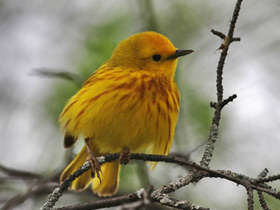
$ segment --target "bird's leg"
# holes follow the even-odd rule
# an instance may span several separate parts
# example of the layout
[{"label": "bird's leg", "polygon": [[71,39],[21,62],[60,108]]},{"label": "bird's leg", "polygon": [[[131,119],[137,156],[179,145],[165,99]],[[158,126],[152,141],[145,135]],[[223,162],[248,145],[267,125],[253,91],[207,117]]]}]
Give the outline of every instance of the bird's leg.
[{"label": "bird's leg", "polygon": [[90,138],[85,138],[84,140],[87,150],[88,154],[88,158],[87,158],[91,166],[91,177],[94,178],[95,176],[95,172],[101,184],[101,180],[100,173],[102,174],[101,168],[99,164],[98,160],[91,150],[89,144],[89,142]]},{"label": "bird's leg", "polygon": [[131,152],[130,153],[130,148],[126,147],[124,147],[121,152],[120,154],[119,161],[120,159],[120,164],[121,164],[125,165],[129,163],[130,160],[130,156]]}]

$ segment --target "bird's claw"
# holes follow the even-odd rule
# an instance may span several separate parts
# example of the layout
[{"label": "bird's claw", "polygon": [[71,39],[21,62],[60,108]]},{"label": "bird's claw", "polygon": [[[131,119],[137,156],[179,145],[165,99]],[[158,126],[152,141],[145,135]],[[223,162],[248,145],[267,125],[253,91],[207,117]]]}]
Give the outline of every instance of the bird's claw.
[{"label": "bird's claw", "polygon": [[126,165],[127,164],[130,162],[130,155],[131,153],[129,148],[128,147],[124,147],[120,154],[119,161],[120,159],[120,164]]},{"label": "bird's claw", "polygon": [[100,182],[101,185],[101,178],[100,174],[103,175],[101,169],[100,165],[97,158],[92,154],[91,153],[88,157],[88,160],[91,166],[91,177],[94,178],[95,176],[96,175]]}]

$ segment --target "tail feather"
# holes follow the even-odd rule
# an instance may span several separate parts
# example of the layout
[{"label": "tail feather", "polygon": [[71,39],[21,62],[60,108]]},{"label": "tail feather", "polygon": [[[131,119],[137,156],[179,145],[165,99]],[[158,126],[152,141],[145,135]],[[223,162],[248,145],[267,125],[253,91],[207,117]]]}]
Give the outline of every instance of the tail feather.
[{"label": "tail feather", "polygon": [[94,178],[92,186],[92,191],[100,196],[110,196],[116,193],[118,186],[119,181],[120,165],[119,160],[112,162],[103,164],[101,167],[102,173],[101,177],[102,183],[100,184],[98,179],[96,178]]},{"label": "tail feather", "polygon": [[[97,177],[93,178],[92,180],[90,170],[84,173],[73,181],[70,187],[70,189],[74,190],[75,191],[80,191],[86,189],[92,182],[92,191],[100,196],[109,196],[114,194],[117,190],[119,181],[120,165],[118,160],[113,162],[101,165],[101,172],[102,170],[101,179],[101,185]],[[62,173],[60,177],[60,181],[62,182],[66,179],[80,167],[82,166],[82,165],[86,160],[88,155],[87,152],[85,145],[80,152],[75,158],[65,169]],[[101,155],[96,151],[94,151],[97,156]]]},{"label": "tail feather", "polygon": [[91,175],[91,171],[89,170],[85,172],[75,180],[73,182],[70,189],[73,189],[75,191],[81,191],[85,189],[90,185],[92,180]]},{"label": "tail feather", "polygon": [[[60,177],[60,181],[62,182],[66,179],[80,167],[83,165],[87,158],[87,153],[85,145],[80,152],[70,164],[65,168]],[[73,181],[71,187],[70,185],[70,189],[77,191],[85,189],[90,183],[91,182],[91,178],[90,171],[87,171]]]}]

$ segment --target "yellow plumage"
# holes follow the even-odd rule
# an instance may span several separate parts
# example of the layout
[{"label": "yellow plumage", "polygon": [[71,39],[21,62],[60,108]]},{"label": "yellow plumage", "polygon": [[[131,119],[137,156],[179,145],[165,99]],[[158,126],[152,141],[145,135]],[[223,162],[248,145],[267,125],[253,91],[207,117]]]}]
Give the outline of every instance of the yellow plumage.
[{"label": "yellow plumage", "polygon": [[[65,133],[65,147],[72,146],[79,136],[86,138],[90,138],[89,144],[92,151],[96,156],[104,155],[110,153],[120,153],[124,147],[130,148],[131,152],[157,154],[167,155],[171,147],[178,115],[179,107],[179,93],[176,85],[173,80],[173,76],[177,65],[177,57],[190,53],[192,51],[186,51],[180,54],[169,40],[164,36],[154,32],[145,32],[131,36],[126,40],[122,41],[115,50],[110,60],[105,63],[85,82],[83,86],[68,102],[60,115],[59,120],[62,129]],[[120,169],[119,160],[112,163],[107,163],[101,166],[102,173],[101,178],[102,182],[101,185],[95,177],[92,181],[89,171],[78,178],[72,183],[72,189],[77,190],[81,190],[85,188],[93,181],[92,190],[102,196],[113,195],[117,189]],[[85,146],[77,156],[62,173],[61,177],[61,181],[65,180],[66,178],[84,163],[88,155]]]}]

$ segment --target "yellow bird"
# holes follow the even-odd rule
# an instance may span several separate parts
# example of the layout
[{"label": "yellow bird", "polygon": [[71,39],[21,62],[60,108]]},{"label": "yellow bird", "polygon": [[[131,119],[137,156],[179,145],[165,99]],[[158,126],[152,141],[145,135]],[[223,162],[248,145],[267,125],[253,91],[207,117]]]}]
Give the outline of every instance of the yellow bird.
[{"label": "yellow bird", "polygon": [[[129,152],[166,155],[170,152],[178,116],[180,96],[174,78],[178,58],[193,52],[192,50],[177,50],[169,39],[158,33],[149,31],[133,35],[119,43],[110,59],[106,62],[94,73],[88,79],[81,88],[67,103],[59,117],[61,128],[65,134],[64,143],[65,148],[70,148],[81,135],[84,139],[85,145],[80,152],[61,174],[61,182],[80,167],[88,158],[92,167],[92,171],[88,171],[74,181],[70,188],[76,191],[86,189],[92,182],[92,191],[100,196],[111,196],[117,191],[120,171],[120,163],[125,164],[129,161]],[[104,164],[100,167],[96,158],[98,156],[105,155],[110,153],[121,153],[120,160]],[[100,183],[98,178],[102,179]]]}]

